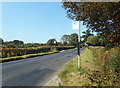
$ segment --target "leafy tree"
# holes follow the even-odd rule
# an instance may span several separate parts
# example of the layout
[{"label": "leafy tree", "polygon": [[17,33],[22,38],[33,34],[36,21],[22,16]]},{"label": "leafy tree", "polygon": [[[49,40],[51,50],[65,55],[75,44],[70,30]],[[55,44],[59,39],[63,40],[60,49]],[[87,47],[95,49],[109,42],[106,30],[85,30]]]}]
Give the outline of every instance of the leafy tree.
[{"label": "leafy tree", "polygon": [[58,47],[59,46],[60,46],[64,45],[60,42],[57,42]]},{"label": "leafy tree", "polygon": [[19,40],[14,40],[13,43],[16,44],[24,44],[24,42]]},{"label": "leafy tree", "polygon": [[4,42],[2,38],[0,38],[0,44],[3,44]]},{"label": "leafy tree", "polygon": [[16,44],[12,43],[10,43],[5,46],[8,48],[16,48],[17,47]]},{"label": "leafy tree", "polygon": [[119,45],[120,43],[120,26],[119,28],[120,24],[120,2],[64,2],[64,0],[63,1],[63,9],[64,7],[67,13],[67,17],[71,19],[76,20],[83,21],[83,24],[87,26],[88,28],[93,30],[93,31],[101,33],[101,35],[105,37],[107,43],[110,43],[112,45]]},{"label": "leafy tree", "polygon": [[105,46],[107,44],[105,38],[103,36],[102,37],[100,33],[98,33],[97,36],[99,40],[99,44],[97,45]]},{"label": "leafy tree", "polygon": [[65,45],[67,45],[69,42],[69,37],[71,36],[67,35],[63,35],[61,39],[62,43]]},{"label": "leafy tree", "polygon": [[78,34],[74,33],[70,35],[69,44],[72,45],[77,46],[78,44]]},{"label": "leafy tree", "polygon": [[99,35],[101,34],[97,34],[97,36],[90,36],[88,37],[86,42],[88,45],[97,46],[104,46],[105,44],[105,40]]},{"label": "leafy tree", "polygon": [[56,39],[54,38],[53,39],[49,39],[47,42],[47,45],[56,45],[57,43]]},{"label": "leafy tree", "polygon": [[68,42],[64,41],[63,44],[64,46],[68,45]]},{"label": "leafy tree", "polygon": [[33,43],[33,47],[39,47],[41,45],[38,43]]},{"label": "leafy tree", "polygon": [[81,38],[85,39],[82,41],[85,42],[89,36],[93,36],[93,34],[91,34],[89,29],[87,30],[81,33],[83,33],[83,34]]},{"label": "leafy tree", "polygon": [[88,45],[96,46],[99,45],[99,38],[96,36],[89,36],[86,42]]}]

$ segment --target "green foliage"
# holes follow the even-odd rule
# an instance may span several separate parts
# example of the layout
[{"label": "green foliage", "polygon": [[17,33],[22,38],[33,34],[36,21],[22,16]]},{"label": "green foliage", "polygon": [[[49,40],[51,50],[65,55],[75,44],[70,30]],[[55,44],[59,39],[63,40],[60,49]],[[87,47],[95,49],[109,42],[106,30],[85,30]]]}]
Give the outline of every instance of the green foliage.
[{"label": "green foliage", "polygon": [[38,56],[49,55],[47,54],[57,53],[57,51],[55,52],[47,52],[34,54],[30,54],[21,56],[17,56],[5,58],[2,58],[1,61],[4,62],[14,61],[17,60],[30,58]]},{"label": "green foliage", "polygon": [[68,73],[73,72],[79,72],[79,70],[76,62],[77,60],[77,58],[73,60],[68,62],[65,66],[63,70],[60,74],[61,77],[65,77]]},{"label": "green foliage", "polygon": [[80,43],[80,47],[83,48],[81,47],[85,47],[85,43]]},{"label": "green foliage", "polygon": [[9,43],[14,44],[19,44],[17,45],[22,44],[24,44],[24,42],[19,40],[12,40],[14,41],[4,42],[4,44],[11,44]]},{"label": "green foliage", "polygon": [[51,47],[51,51],[54,52],[58,51],[57,48],[58,47]]},{"label": "green foliage", "polygon": [[90,46],[103,46],[104,45],[104,41],[101,37],[97,36],[89,36],[87,39],[86,43]]},{"label": "green foliage", "polygon": [[74,33],[70,35],[69,44],[72,45],[77,46],[78,44],[78,34]]},{"label": "green foliage", "polygon": [[14,40],[13,43],[16,44],[24,44],[24,42],[19,40]]},{"label": "green foliage", "polygon": [[2,58],[11,57],[16,56],[20,56],[29,54],[33,54],[45,52],[50,52],[50,51],[54,52],[63,50],[75,48],[72,46],[65,46],[67,47],[61,46],[55,46],[57,47],[53,46],[52,45],[52,50],[51,47],[44,47],[38,48],[40,47],[36,48],[2,48]]},{"label": "green foliage", "polygon": [[64,41],[63,44],[64,46],[68,45],[68,43]]},{"label": "green foliage", "polygon": [[[77,65],[78,61],[78,59],[77,58],[67,63],[64,68],[59,75],[59,76],[64,84],[68,86],[75,86],[73,85],[79,86],[83,86],[81,85],[88,86],[106,86],[119,87],[120,85],[120,79],[119,81],[120,73],[120,58],[119,60],[120,54],[120,48],[118,47],[114,49],[113,48],[111,52],[107,54],[105,61],[105,65],[102,65],[100,60],[99,59],[99,51],[101,52],[101,56],[103,56],[103,52],[104,53],[108,51],[105,47],[98,46],[96,47],[91,46],[91,47],[85,49],[81,54],[81,68],[78,69]],[[86,83],[87,81],[88,83],[87,85]],[[85,79],[85,82],[84,81]]]},{"label": "green foliage", "polygon": [[91,36],[93,36],[93,34],[91,34],[89,29],[87,30],[81,33],[83,33],[83,34],[81,38],[83,38],[83,42],[86,42],[88,37]]},{"label": "green foliage", "polygon": [[80,2],[82,3],[78,2],[64,2],[64,0],[63,1],[63,9],[64,7],[67,13],[67,17],[71,19],[82,21],[83,21],[83,24],[87,26],[86,27],[93,30],[93,31],[101,33],[101,35],[105,37],[106,42],[110,44],[111,46],[118,45],[120,44],[120,26],[119,28],[120,24],[119,25],[120,21],[120,19],[119,21],[120,15],[120,2]]},{"label": "green foliage", "polygon": [[28,54],[32,54],[44,52],[49,52],[50,51],[50,47],[45,47],[41,48],[2,48],[2,56],[3,58],[16,56],[20,56]]},{"label": "green foliage", "polygon": [[7,42],[7,41],[3,43],[3,46],[1,47],[6,48],[26,48],[33,47],[37,47],[45,45],[46,44],[34,43],[28,43],[24,44],[24,42],[19,40],[13,40],[15,41],[11,41]]},{"label": "green foliage", "polygon": [[74,33],[70,35],[63,35],[61,39],[62,43],[64,46],[68,45],[72,45],[77,46],[78,42],[78,34]]},{"label": "green foliage", "polygon": [[88,45],[97,46],[99,44],[99,40],[97,36],[89,36],[86,42]]},{"label": "green foliage", "polygon": [[57,42],[58,47],[59,46],[60,46],[64,45],[60,42]]},{"label": "green foliage", "polygon": [[63,45],[67,45],[69,42],[70,35],[63,35],[61,39],[61,40],[63,44]]},{"label": "green foliage", "polygon": [[[20,49],[16,49],[16,51],[13,51],[15,49],[13,48],[9,50],[9,49],[4,49],[3,53],[2,53],[3,54],[2,57],[6,57],[6,58],[2,58],[0,59],[2,62],[9,62],[9,61],[20,60],[20,59],[26,59],[26,58],[36,57],[36,56],[43,56],[43,55],[48,55],[48,54],[57,53],[60,51],[55,50],[51,52],[46,52],[44,51],[45,52],[41,51],[41,53],[36,53],[34,52],[36,54],[31,54],[30,53],[26,55],[26,51],[29,52],[31,51],[26,49],[26,51],[24,51],[24,49],[23,49],[23,52],[20,51]],[[58,50],[68,50],[68,49],[73,49],[74,47],[73,46],[62,46],[62,47],[60,46],[59,47],[56,47],[56,49],[58,49]],[[22,56],[15,56],[19,54],[22,53],[23,55]],[[10,52],[10,50],[14,52]],[[19,51],[19,52],[16,52],[16,51]],[[14,56],[12,56],[13,54]],[[5,50],[6,50],[6,53]],[[50,47],[49,47],[50,48]],[[54,47],[55,48],[55,47]],[[33,53],[33,52],[32,52]]]},{"label": "green foliage", "polygon": [[49,39],[47,42],[47,45],[56,45],[57,43],[56,39],[54,38],[53,39]]},{"label": "green foliage", "polygon": [[[97,62],[102,68],[102,70],[100,74],[100,78],[101,82],[100,85],[113,86],[120,86],[120,83],[119,85],[120,81],[119,79],[120,73],[119,75],[120,71],[120,58],[119,60],[120,54],[120,48],[118,47],[113,48],[108,50],[109,49],[99,47],[97,48],[94,47],[89,49],[93,52],[94,57],[96,57],[97,61]],[[104,53],[108,52],[109,50],[110,52],[106,54],[105,59],[105,63],[106,64],[102,65],[102,59],[99,60],[99,54],[98,56],[99,52],[99,50],[101,54],[101,58],[103,58]],[[99,78],[99,74],[94,73],[94,75],[98,76]]]},{"label": "green foliage", "polygon": [[1,37],[0,39],[0,44],[3,44],[4,42],[4,41]]}]

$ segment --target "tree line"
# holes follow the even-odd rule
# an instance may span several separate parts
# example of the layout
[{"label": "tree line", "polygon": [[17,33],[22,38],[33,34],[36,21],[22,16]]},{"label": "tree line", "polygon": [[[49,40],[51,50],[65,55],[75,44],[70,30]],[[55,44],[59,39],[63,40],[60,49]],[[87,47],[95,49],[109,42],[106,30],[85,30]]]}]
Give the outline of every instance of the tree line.
[{"label": "tree line", "polygon": [[[50,39],[45,43],[44,44],[38,43],[26,43],[26,44],[22,41],[21,40],[17,40],[9,41],[10,42],[6,41],[4,43],[4,41],[1,37],[0,40],[1,44],[2,42],[2,47],[5,48],[26,48],[33,47],[48,46],[52,45],[61,46],[73,46],[77,47],[78,45],[78,35],[77,33],[73,33],[69,35],[63,35],[60,40],[62,41],[58,42],[57,41],[55,38]],[[99,33],[95,36],[94,37],[94,33],[93,35],[90,30],[85,30],[87,31],[82,32],[83,34],[80,38],[80,47],[89,46],[89,45],[98,46],[105,46],[107,44],[104,39],[103,39]]]},{"label": "tree line", "polygon": [[33,47],[48,46],[54,45],[59,46],[77,46],[78,42],[78,34],[76,33],[74,33],[70,35],[64,35],[61,37],[61,41],[59,42],[54,38],[50,39],[45,43],[26,43],[26,45],[23,41],[19,40],[8,41],[4,41],[1,37],[0,40],[0,44],[2,44],[2,47],[5,48],[26,48]]},{"label": "tree line", "polygon": [[78,42],[78,34],[76,33],[72,33],[74,34],[67,35],[63,35],[61,38],[61,42],[57,42],[55,38],[54,40],[54,38],[47,41],[47,45],[58,45],[69,46],[73,45],[71,46],[77,46]]},{"label": "tree line", "polygon": [[1,38],[0,39],[0,44],[2,44],[2,47],[5,48],[23,48],[34,47],[38,47],[42,45],[46,45],[45,44],[35,43],[27,43],[25,44],[24,42],[20,40],[7,41],[3,42],[5,41]]}]

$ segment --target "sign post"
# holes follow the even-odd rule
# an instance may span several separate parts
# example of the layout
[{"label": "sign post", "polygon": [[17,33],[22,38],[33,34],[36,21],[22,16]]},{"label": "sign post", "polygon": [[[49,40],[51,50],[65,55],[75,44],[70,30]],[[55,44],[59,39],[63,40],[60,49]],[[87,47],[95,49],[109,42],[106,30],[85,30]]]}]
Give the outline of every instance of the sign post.
[{"label": "sign post", "polygon": [[80,68],[80,21],[76,21],[72,22],[72,29],[79,29],[78,40],[78,68]]}]

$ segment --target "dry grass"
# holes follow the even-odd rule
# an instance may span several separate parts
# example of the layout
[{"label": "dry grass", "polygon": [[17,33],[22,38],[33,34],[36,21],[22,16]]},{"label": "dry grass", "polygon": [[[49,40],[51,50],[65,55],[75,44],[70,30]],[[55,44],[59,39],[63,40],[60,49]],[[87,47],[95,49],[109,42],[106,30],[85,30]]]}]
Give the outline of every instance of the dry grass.
[{"label": "dry grass", "polygon": [[93,71],[97,71],[101,69],[97,69],[100,68],[94,64],[95,57],[94,59],[92,52],[88,49],[86,47],[86,51],[85,49],[81,54],[81,67],[79,70],[77,64],[78,63],[78,59],[76,57],[75,59],[71,61],[66,64],[63,70],[59,75],[59,76],[63,82],[65,86],[88,86],[90,85],[95,86],[99,84],[96,83],[91,81],[90,77],[91,77]]},{"label": "dry grass", "polygon": [[[87,47],[81,54],[81,67],[79,70],[77,66],[78,60],[77,58],[67,63],[64,68],[59,75],[59,76],[63,82],[65,86],[120,86],[119,84],[120,82],[120,64],[120,49],[118,48],[111,49],[107,50],[106,48],[102,47],[91,47],[88,49]],[[102,65],[104,56],[103,56],[107,51],[107,54],[105,56],[104,65]]]}]

